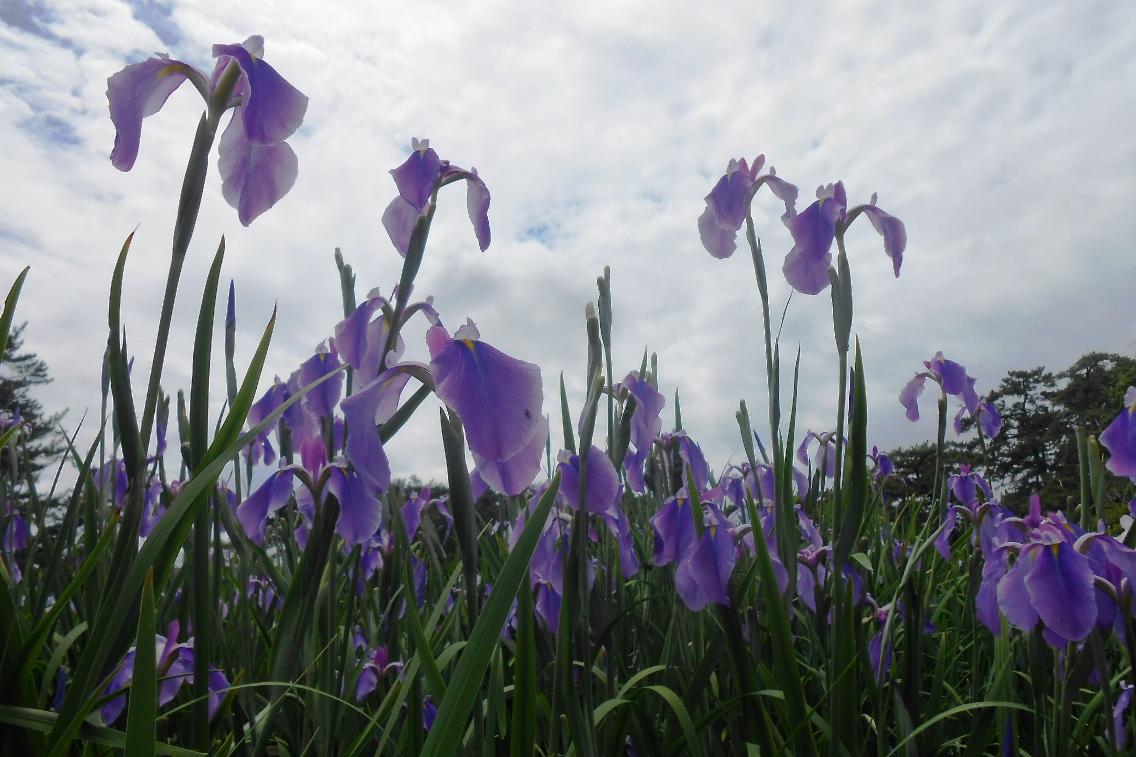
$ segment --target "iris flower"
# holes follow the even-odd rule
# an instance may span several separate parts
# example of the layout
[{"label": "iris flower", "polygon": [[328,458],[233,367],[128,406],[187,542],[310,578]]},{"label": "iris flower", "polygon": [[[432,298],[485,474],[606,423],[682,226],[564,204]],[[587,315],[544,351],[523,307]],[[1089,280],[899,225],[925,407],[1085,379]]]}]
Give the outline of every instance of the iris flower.
[{"label": "iris flower", "polygon": [[[129,171],[137,159],[143,119],[158,112],[169,97],[188,78],[211,108],[234,109],[234,114],[219,143],[223,198],[238,211],[239,221],[246,226],[281,199],[292,187],[298,174],[298,159],[286,140],[301,126],[309,100],[263,60],[265,40],[256,34],[241,44],[214,45],[212,52],[217,62],[211,78],[185,63],[162,54],[128,66],[109,78],[107,92],[111,118],[117,132],[110,162],[121,171]],[[239,65],[240,75],[227,102],[212,102],[229,64]]]},{"label": "iris flower", "polygon": [[430,367],[437,396],[459,416],[464,425],[468,444],[481,478],[497,491],[514,495],[521,493],[532,481],[539,469],[541,456],[548,434],[548,419],[541,414],[543,391],[539,367],[512,357],[480,340],[480,333],[471,320],[451,336],[443,326],[429,328],[426,338],[431,358]]},{"label": "iris flower", "polygon": [[898,278],[907,241],[905,227],[901,221],[877,207],[874,192],[869,204],[856,206],[848,211],[846,191],[841,181],[817,188],[817,200],[799,214],[789,214],[785,221],[791,233],[794,243],[783,264],[783,271],[788,282],[793,288],[805,294],[817,294],[829,286],[830,281],[828,271],[832,263],[831,247],[838,233],[842,234],[860,214],[866,215],[876,230],[883,237],[885,253],[891,258],[894,274]]},{"label": "iris flower", "polygon": [[1136,387],[1129,386],[1124,401],[1124,408],[1100,436],[1100,442],[1111,454],[1106,466],[1114,475],[1136,477]]},{"label": "iris flower", "polygon": [[964,366],[945,358],[940,350],[928,361],[924,361],[925,371],[917,373],[904,387],[898,399],[905,408],[907,418],[914,422],[920,419],[918,400],[924,389],[925,381],[929,378],[939,384],[944,395],[957,396],[964,404],[955,420],[956,433],[962,432],[961,415],[965,410],[978,422],[981,432],[990,439],[996,437],[1001,431],[1001,417],[991,402],[981,400],[975,389],[976,379],[968,375]]},{"label": "iris flower", "polygon": [[463,169],[441,159],[426,139],[413,138],[411,155],[398,167],[390,170],[400,194],[389,204],[382,217],[383,225],[398,252],[405,257],[409,249],[412,233],[420,218],[424,218],[431,212],[436,191],[447,184],[464,179],[467,184],[467,208],[481,252],[489,247],[491,237],[488,216],[490,193],[475,168]]},{"label": "iris flower", "polygon": [[786,212],[784,218],[792,217],[798,193],[797,187],[777,177],[773,167],[766,175],[759,174],[765,162],[765,155],[758,155],[750,166],[744,157],[739,160],[731,159],[724,174],[705,198],[706,207],[698,221],[699,232],[703,245],[712,256],[721,259],[730,257],[736,249],[736,236],[745,220],[749,205],[757,191],[765,184],[785,204]]}]

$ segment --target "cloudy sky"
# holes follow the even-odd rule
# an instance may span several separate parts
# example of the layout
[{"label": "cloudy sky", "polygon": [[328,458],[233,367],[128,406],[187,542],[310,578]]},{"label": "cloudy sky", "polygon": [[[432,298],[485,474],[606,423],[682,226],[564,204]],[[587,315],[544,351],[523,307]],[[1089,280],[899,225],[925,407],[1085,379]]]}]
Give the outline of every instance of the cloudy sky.
[{"label": "cloudy sky", "polygon": [[[758,301],[748,257],[714,260],[701,248],[696,225],[705,195],[732,157],[764,155],[810,201],[816,185],[842,178],[854,204],[878,192],[880,206],[904,220],[910,238],[901,277],[894,279],[878,237],[865,222],[848,234],[859,334],[865,351],[871,441],[885,447],[928,438],[935,422],[907,423],[896,397],[905,381],[938,349],[966,366],[985,392],[1009,369],[1044,365],[1059,370],[1090,349],[1136,354],[1136,245],[1131,227],[1136,158],[1136,4],[1116,1],[897,3],[465,2],[365,3],[67,0],[0,0],[0,277],[8,283],[25,263],[32,266],[17,316],[28,321],[25,344],[47,361],[56,382],[38,394],[50,409],[69,408],[66,425],[97,409],[107,285],[118,247],[138,227],[127,274],[124,317],[133,350],[149,365],[178,190],[202,102],[188,85],[145,123],[139,159],[131,173],[118,173],[107,159],[114,140],[105,94],[108,75],[159,50],[211,71],[210,46],[263,34],[268,61],[311,99],[304,126],[290,141],[301,161],[299,180],[288,196],[246,230],[223,199],[214,161],[178,302],[165,386],[187,387],[190,337],[205,270],[221,234],[228,240],[224,275],[236,280],[239,360],[243,367],[275,301],[281,310],[265,379],[290,373],[332,329],[341,314],[333,251],[338,245],[357,271],[359,293],[396,283],[400,264],[379,220],[395,189],[387,171],[405,159],[411,137],[428,137],[443,158],[477,168],[492,192],[493,245],[482,255],[476,246],[460,186],[443,190],[417,292],[431,294],[450,328],[472,317],[487,342],[543,368],[547,412],[555,409],[556,377],[564,371],[574,406],[580,402],[585,358],[584,310],[604,265],[612,267],[617,375],[638,367],[644,348],[657,352],[664,393],[681,386],[683,420],[717,467],[742,455],[733,414],[743,396],[760,419],[765,395]],[[828,296],[797,296],[791,300],[781,340],[787,353],[801,346],[801,424],[821,431],[834,425],[836,373]],[[435,412],[428,406],[388,449],[396,474],[443,475]],[[790,292],[778,271],[791,242],[776,199],[762,191],[753,208],[771,272],[773,307],[779,312]],[[425,355],[421,327],[409,336],[411,357]]]}]

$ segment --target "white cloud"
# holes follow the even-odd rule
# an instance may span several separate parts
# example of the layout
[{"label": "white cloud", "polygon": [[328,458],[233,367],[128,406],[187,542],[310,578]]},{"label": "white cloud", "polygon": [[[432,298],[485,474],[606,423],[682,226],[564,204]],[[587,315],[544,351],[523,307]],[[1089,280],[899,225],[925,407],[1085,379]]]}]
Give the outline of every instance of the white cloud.
[{"label": "white cloud", "polygon": [[[445,190],[417,290],[431,294],[451,327],[470,315],[495,347],[541,365],[557,430],[556,379],[561,370],[577,403],[584,363],[583,308],[605,263],[613,269],[617,374],[637,367],[644,346],[657,352],[666,394],[681,386],[684,420],[716,465],[741,454],[732,412],[744,396],[756,421],[763,417],[764,388],[757,295],[746,254],[716,262],[701,249],[695,224],[704,197],[730,158],[764,152],[807,201],[817,184],[843,177],[855,203],[878,191],[881,205],[906,221],[910,242],[901,279],[893,279],[879,239],[867,225],[849,234],[858,331],[866,353],[872,441],[886,447],[930,436],[931,426],[907,424],[895,397],[910,374],[937,349],[965,364],[987,390],[1010,367],[1063,366],[1090,349],[1136,350],[1136,322],[1129,307],[1136,253],[1127,221],[1136,159],[1131,83],[1136,80],[1136,9],[1116,2],[1037,5],[1021,1],[996,5],[975,2],[903,8],[893,3],[749,4],[586,3],[552,7],[502,1],[461,4],[181,3],[164,23],[180,32],[173,55],[207,68],[210,44],[264,34],[269,62],[312,99],[306,124],[291,142],[300,158],[300,181],[280,205],[245,230],[221,198],[214,164],[183,281],[165,384],[185,387],[197,293],[219,236],[229,241],[224,275],[237,279],[240,355],[246,361],[275,300],[282,306],[267,374],[288,374],[341,315],[332,252],[339,245],[358,273],[360,293],[396,282],[400,263],[378,221],[394,190],[386,171],[403,160],[410,136],[428,136],[443,158],[478,169],[492,191],[493,246],[478,254],[459,187]],[[105,292],[115,254],[127,233],[140,223],[127,275],[125,319],[133,350],[143,355],[152,345],[176,199],[200,104],[188,86],[145,123],[138,165],[129,175],[116,172],[107,159],[114,135],[105,106],[105,77],[163,43],[124,2],[89,0],[48,5],[38,35],[8,18],[0,30],[5,62],[0,95],[0,271],[10,280],[25,262],[33,266],[20,308],[28,345],[47,360],[57,381],[40,395],[49,407],[95,408],[105,328]],[[794,297],[782,337],[786,364],[801,344],[801,426],[831,427],[836,385],[828,299]],[[396,473],[442,474],[434,413],[426,408],[389,451]],[[790,243],[775,199],[762,193],[754,204],[777,313],[789,292],[778,271]],[[70,127],[75,144],[47,140],[34,119],[48,116]]]}]

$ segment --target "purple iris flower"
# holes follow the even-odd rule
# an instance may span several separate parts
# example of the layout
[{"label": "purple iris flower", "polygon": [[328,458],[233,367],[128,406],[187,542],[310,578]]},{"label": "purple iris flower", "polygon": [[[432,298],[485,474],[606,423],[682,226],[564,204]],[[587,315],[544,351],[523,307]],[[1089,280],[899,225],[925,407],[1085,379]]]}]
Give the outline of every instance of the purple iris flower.
[{"label": "purple iris flower", "polygon": [[[1025,631],[1033,631],[1041,622],[1047,642],[1055,646],[1084,639],[1097,623],[1099,611],[1096,595],[1096,582],[1090,559],[1076,548],[1078,532],[1060,513],[1043,514],[1038,496],[1031,497],[1030,513],[1022,519],[1007,518],[1005,524],[1018,532],[996,550],[1003,555],[987,561],[982,582],[997,579],[996,595],[998,608],[1012,625]],[[1011,567],[1006,565],[1005,552],[1018,554]],[[989,592],[984,598],[980,588],[980,599],[989,602]]]},{"label": "purple iris flower", "polygon": [[737,558],[737,549],[731,530],[713,522],[705,527],[701,537],[689,547],[676,569],[675,576],[676,588],[685,605],[693,612],[699,611],[711,603],[726,606],[730,604],[728,586],[730,577]]},{"label": "purple iris flower", "polygon": [[[155,635],[156,658],[159,683],[158,694],[158,705],[164,706],[174,699],[183,684],[193,682],[194,657],[192,639],[184,643],[177,642],[181,624],[176,620],[170,623],[165,637],[159,634]],[[132,680],[134,668],[135,650],[131,648],[112,677],[105,694],[110,695],[123,690]],[[223,698],[223,691],[228,688],[229,683],[222,672],[214,668],[209,677],[209,717],[213,718]],[[121,716],[126,706],[125,696],[120,695],[112,699],[103,706],[101,713],[104,723],[111,725]]]},{"label": "purple iris flower", "polygon": [[645,493],[644,467],[649,453],[662,428],[661,412],[665,404],[665,398],[644,377],[640,377],[638,371],[631,371],[619,386],[626,390],[635,403],[630,426],[630,445],[634,445],[634,453],[629,449],[623,461],[623,466],[627,474],[627,480],[632,490],[638,493]]},{"label": "purple iris flower", "polygon": [[703,245],[712,256],[721,259],[730,257],[736,249],[736,236],[745,220],[749,205],[757,191],[764,185],[768,185],[773,193],[785,204],[787,218],[792,216],[798,193],[797,187],[780,179],[772,167],[766,175],[759,175],[766,158],[759,154],[749,166],[744,157],[739,160],[731,159],[724,174],[705,198],[706,207],[697,222]]},{"label": "purple iris flower", "polygon": [[924,361],[926,371],[916,373],[904,387],[899,397],[900,403],[905,407],[907,418],[913,422],[919,420],[918,398],[922,394],[927,378],[931,379],[940,385],[943,394],[958,397],[964,404],[954,422],[956,433],[962,433],[961,416],[965,410],[977,421],[983,434],[989,438],[995,438],[1001,431],[1001,417],[992,403],[981,401],[975,389],[976,380],[968,375],[964,366],[945,358],[940,350],[928,361]]},{"label": "purple iris flower", "polygon": [[284,142],[301,126],[309,99],[285,80],[263,58],[263,38],[255,34],[241,44],[213,45],[213,56],[218,60],[211,78],[187,64],[160,54],[145,61],[129,65],[108,79],[107,94],[111,118],[116,128],[115,144],[111,156],[112,164],[121,171],[130,171],[137,157],[143,119],[159,111],[171,94],[188,78],[208,102],[223,74],[232,63],[240,67],[240,76],[225,107],[234,107],[233,117],[221,138],[219,147],[223,197],[237,210],[241,223],[246,226],[271,207],[291,189],[297,177],[298,167],[295,152]]},{"label": "purple iris flower", "polygon": [[993,500],[993,492],[991,487],[984,477],[972,470],[971,466],[962,463],[959,467],[959,473],[949,476],[947,483],[950,490],[956,500],[972,511],[976,510],[979,504],[978,494],[980,490],[987,501]]},{"label": "purple iris flower", "polygon": [[817,201],[798,214],[790,216],[784,220],[793,237],[794,245],[785,258],[783,271],[789,284],[803,294],[817,294],[827,288],[830,282],[828,271],[832,263],[831,248],[837,233],[842,233],[861,213],[867,216],[876,230],[883,237],[885,252],[891,259],[894,273],[898,278],[906,243],[906,230],[901,221],[877,207],[874,192],[869,204],[857,206],[848,211],[846,191],[841,181],[817,188]]},{"label": "purple iris flower", "polygon": [[548,432],[548,420],[541,414],[543,391],[539,366],[511,357],[480,340],[480,334],[471,320],[451,337],[444,327],[436,326],[428,330],[426,338],[431,357],[430,366],[437,396],[459,416],[463,422],[469,447],[481,478],[493,488],[507,494],[519,494],[530,484],[538,471]]},{"label": "purple iris flower", "polygon": [[[331,418],[343,392],[344,376],[341,372],[307,393],[303,400],[309,410],[318,418]],[[298,370],[298,385],[305,386],[340,368],[341,363],[333,342],[330,347],[322,343],[318,346],[314,355],[302,364]]]},{"label": "purple iris flower", "polygon": [[403,667],[403,663],[396,661],[391,662],[388,648],[384,645],[380,645],[367,659],[356,683],[355,700],[360,702],[376,689],[379,681],[389,673],[401,674]]},{"label": "purple iris flower", "polygon": [[894,474],[895,470],[894,463],[889,456],[879,451],[877,447],[873,446],[870,457],[873,463],[874,471],[873,476],[878,479],[887,477]]},{"label": "purple iris flower", "polygon": [[[346,468],[342,463],[328,462],[326,450],[319,439],[308,439],[301,446],[302,466],[286,466],[276,471],[237,507],[237,517],[248,537],[256,544],[263,544],[267,520],[270,515],[283,507],[292,499],[294,479],[301,472],[306,482],[326,481],[325,488],[320,491],[321,501],[324,494],[333,494],[339,502],[340,508],[335,531],[349,544],[361,544],[369,540],[378,530],[381,524],[381,507],[368,483],[357,471]],[[306,523],[314,517],[314,505],[311,492],[306,487],[296,498]],[[306,530],[299,538],[306,540]]]},{"label": "purple iris flower", "polygon": [[652,561],[655,566],[662,566],[681,559],[687,550],[696,541],[696,535],[693,508],[684,491],[666,500],[658,512],[650,519],[654,532],[654,553]]},{"label": "purple iris flower", "polygon": [[[614,513],[618,507],[620,494],[620,485],[618,473],[607,455],[593,445],[588,449],[583,509],[587,512],[599,514]],[[559,468],[562,476],[559,495],[572,510],[579,510],[581,506],[580,497],[580,456],[561,451],[558,456]]]},{"label": "purple iris flower", "polygon": [[1124,408],[1100,436],[1100,442],[1111,454],[1106,466],[1114,475],[1136,477],[1136,387],[1129,386],[1125,395]]},{"label": "purple iris flower", "polygon": [[413,138],[411,154],[404,163],[391,171],[400,194],[392,201],[383,214],[382,222],[395,247],[404,258],[408,251],[413,230],[418,221],[429,213],[434,193],[442,186],[463,179],[467,182],[467,209],[481,251],[485,251],[491,242],[488,215],[490,196],[487,188],[474,167],[467,171],[441,159],[429,145],[429,140]]},{"label": "purple iris flower", "polygon": [[809,430],[805,435],[796,452],[797,459],[804,465],[809,465],[808,450],[814,440],[817,444],[817,448],[812,457],[812,467],[816,470],[824,470],[826,478],[834,478],[836,461],[836,432],[825,432],[817,433]]}]

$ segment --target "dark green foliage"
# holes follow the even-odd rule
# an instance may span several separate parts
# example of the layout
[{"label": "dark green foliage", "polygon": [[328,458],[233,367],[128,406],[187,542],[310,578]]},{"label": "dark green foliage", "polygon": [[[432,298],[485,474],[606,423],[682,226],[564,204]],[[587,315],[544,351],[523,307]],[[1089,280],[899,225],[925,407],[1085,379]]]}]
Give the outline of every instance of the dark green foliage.
[{"label": "dark green foliage", "polygon": [[18,490],[24,486],[29,475],[34,479],[35,475],[47,465],[56,461],[65,448],[57,423],[63,413],[48,414],[40,402],[31,395],[35,387],[44,385],[51,382],[47,364],[34,353],[22,350],[24,324],[12,330],[0,367],[0,413],[14,413],[18,410],[22,427],[19,445],[6,448],[3,454],[3,464],[0,468],[0,491],[11,487]]},{"label": "dark green foliage", "polygon": [[[1005,506],[1024,512],[1030,495],[1037,492],[1048,508],[1066,508],[1079,502],[1079,472],[1076,431],[1079,426],[1092,436],[1098,436],[1120,411],[1127,386],[1136,385],[1136,358],[1111,353],[1088,352],[1063,371],[1053,373],[1042,367],[1010,371],[988,396],[1002,414],[1002,432],[996,439],[980,441],[973,433],[974,424],[967,418],[963,423],[965,438],[948,442],[944,451],[945,471],[953,471],[961,464],[972,464],[987,476]],[[931,490],[934,468],[935,446],[929,442],[889,451],[896,468],[896,475],[886,486],[888,498],[911,496]],[[1108,501],[1121,500],[1126,483],[1122,478],[1106,477]]]}]

